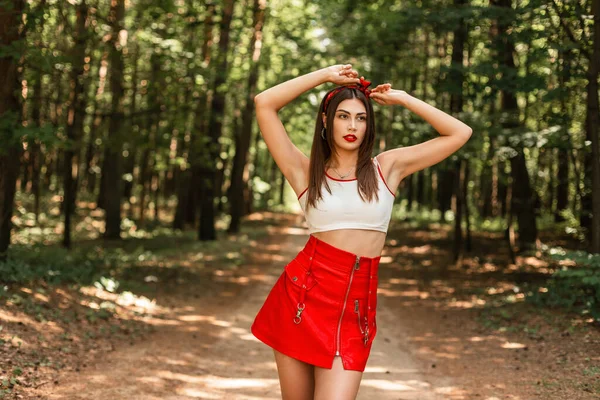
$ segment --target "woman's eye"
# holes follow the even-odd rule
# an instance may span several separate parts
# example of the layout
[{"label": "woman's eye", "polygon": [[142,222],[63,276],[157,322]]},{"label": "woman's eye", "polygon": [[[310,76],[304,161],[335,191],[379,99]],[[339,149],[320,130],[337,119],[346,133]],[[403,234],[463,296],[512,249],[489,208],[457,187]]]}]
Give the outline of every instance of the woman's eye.
[{"label": "woman's eye", "polygon": [[[346,119],[347,117],[347,115],[345,114],[341,114],[340,113],[339,118]],[[357,118],[361,121],[366,121],[366,117],[362,116],[361,116]]]}]

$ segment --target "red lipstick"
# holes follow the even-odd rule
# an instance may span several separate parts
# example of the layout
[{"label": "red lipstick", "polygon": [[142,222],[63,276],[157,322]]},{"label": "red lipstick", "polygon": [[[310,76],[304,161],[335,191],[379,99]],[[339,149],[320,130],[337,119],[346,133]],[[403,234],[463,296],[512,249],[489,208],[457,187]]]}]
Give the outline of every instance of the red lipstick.
[{"label": "red lipstick", "polygon": [[346,141],[351,142],[353,142],[357,140],[357,137],[353,135],[347,135],[343,137]]}]

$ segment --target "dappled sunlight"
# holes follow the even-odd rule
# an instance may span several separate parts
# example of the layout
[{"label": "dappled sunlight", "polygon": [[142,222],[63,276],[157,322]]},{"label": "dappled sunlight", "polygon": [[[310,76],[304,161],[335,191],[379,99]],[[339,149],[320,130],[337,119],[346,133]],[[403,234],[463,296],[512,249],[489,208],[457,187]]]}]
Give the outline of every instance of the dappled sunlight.
[{"label": "dappled sunlight", "polygon": [[263,212],[254,212],[249,214],[244,217],[246,221],[263,221],[271,218],[273,217],[267,214],[269,213]]},{"label": "dappled sunlight", "polygon": [[[471,400],[471,392],[465,390],[457,386],[442,386],[436,387],[433,391],[434,393],[447,396],[446,399],[459,400]],[[497,400],[499,399],[487,398],[484,400]],[[513,397],[512,400],[517,400],[518,398]]]},{"label": "dappled sunlight", "polygon": [[34,293],[31,289],[27,288],[21,288],[20,290],[25,293],[27,293],[32,296],[33,296],[33,298],[40,302],[47,303],[51,302],[50,301],[49,297],[41,293],[36,292]]},{"label": "dappled sunlight", "polygon": [[220,395],[216,394],[212,394],[207,392],[191,388],[185,388],[177,390],[177,394],[182,395],[193,398],[208,399],[221,399]]},{"label": "dappled sunlight", "polygon": [[425,267],[429,267],[429,266],[433,265],[433,264],[432,260],[426,259],[422,260],[421,259],[420,265]]},{"label": "dappled sunlight", "polygon": [[226,282],[235,283],[243,285],[247,285],[250,281],[250,277],[246,276],[239,276],[239,273],[233,270],[216,270],[212,273],[215,276],[214,281],[221,282]]},{"label": "dappled sunlight", "polygon": [[[266,284],[271,284],[273,283],[275,279],[273,275],[265,273],[265,268],[257,267],[249,267],[248,271],[251,277],[254,281],[259,282]],[[281,271],[283,271],[283,267],[281,267]]]},{"label": "dappled sunlight", "polygon": [[419,283],[419,281],[415,279],[399,278],[393,278],[389,279],[385,282],[389,282],[391,284],[400,284],[411,285],[415,285]]},{"label": "dappled sunlight", "polygon": [[308,232],[307,229],[288,226],[268,226],[266,229],[268,233],[272,234],[287,235],[293,235],[300,236],[307,235]]},{"label": "dappled sunlight", "polygon": [[395,367],[373,366],[366,366],[364,373],[364,377],[368,374],[375,374],[380,373],[385,374],[392,373],[397,373],[401,374],[406,373],[417,373],[420,371],[415,368],[406,369],[408,368],[401,368],[394,366]]},{"label": "dappled sunlight", "polygon": [[416,391],[429,388],[430,384],[426,382],[420,381],[385,380],[373,379],[363,379],[361,382],[361,386],[371,387],[377,389],[385,391],[394,391],[401,392],[412,391]]},{"label": "dappled sunlight", "polygon": [[227,389],[229,389],[265,387],[279,384],[278,379],[254,379],[234,378],[211,376],[209,376],[202,379],[206,384],[209,387]]},{"label": "dappled sunlight", "polygon": [[532,267],[539,268],[544,268],[548,267],[548,262],[542,259],[541,258],[528,256],[529,257],[521,257],[521,259],[522,263]]},{"label": "dappled sunlight", "polygon": [[383,288],[378,289],[378,294],[390,297],[415,297],[424,299],[429,297],[430,293],[417,290],[395,290],[397,291],[390,290]]},{"label": "dappled sunlight", "polygon": [[[124,291],[120,293],[116,293],[105,290],[101,284],[96,286],[85,286],[80,288],[80,292],[90,297],[100,299],[110,303],[116,306],[117,305],[134,311],[140,313],[154,313],[158,311],[157,307],[156,300],[137,295],[129,291]],[[96,301],[83,299],[79,304],[95,309],[100,309],[101,307]],[[163,307],[158,307],[162,311],[166,310]],[[104,302],[101,304],[109,304]]]},{"label": "dappled sunlight", "polygon": [[379,264],[390,264],[394,261],[393,257],[389,256],[383,256],[383,254],[380,258]]},{"label": "dappled sunlight", "polygon": [[[42,333],[52,333],[57,334],[65,331],[62,327],[53,321],[47,321],[43,323],[40,322],[25,313],[19,312],[15,314],[0,307],[0,320],[4,323],[11,323],[25,325],[30,328],[32,328],[36,331]],[[12,341],[13,336],[3,330],[0,330],[0,339],[7,341]]]},{"label": "dappled sunlight", "polygon": [[211,315],[182,315],[177,317],[177,319],[178,319],[185,322],[204,322],[206,321],[211,323],[215,325],[228,326],[231,324],[225,321],[219,321],[215,319],[215,316]]},{"label": "dappled sunlight", "polygon": [[447,306],[450,308],[459,308],[466,309],[482,307],[483,306],[487,303],[485,299],[475,298],[471,300],[452,300]]},{"label": "dappled sunlight", "polygon": [[218,399],[229,398],[237,392],[235,391],[244,389],[244,399],[263,399],[266,397],[260,396],[250,396],[247,391],[252,389],[273,390],[279,387],[279,383],[277,379],[259,379],[229,378],[210,375],[193,382],[196,385],[201,386],[197,388],[188,386],[177,388],[176,394],[207,399]]},{"label": "dappled sunlight", "polygon": [[154,326],[180,326],[181,324],[180,322],[172,320],[168,320],[160,318],[156,318],[149,317],[145,318],[144,317],[144,322]]},{"label": "dappled sunlight", "polygon": [[412,298],[427,299],[434,295],[432,293],[441,293],[450,294],[454,293],[455,289],[442,280],[430,280],[423,289],[423,282],[417,279],[401,278],[393,278],[385,279],[382,278],[379,284],[378,290],[378,294],[388,297],[397,297]]},{"label": "dappled sunlight", "polygon": [[470,341],[475,342],[480,342],[485,340],[487,339],[477,336],[473,337],[467,339]]},{"label": "dappled sunlight", "polygon": [[[228,235],[218,243],[197,243],[191,236],[162,250],[159,238],[142,252],[139,259],[133,258],[120,288],[112,287],[116,280],[87,286],[73,296],[65,292],[64,297],[85,305],[85,312],[98,312],[109,306],[134,311],[136,322],[157,328],[149,339],[136,344],[133,330],[113,347],[103,345],[93,349],[90,356],[101,369],[75,371],[65,369],[82,381],[63,379],[60,384],[80,392],[86,390],[102,394],[104,398],[117,398],[116,392],[131,399],[140,394],[149,400],[161,398],[220,399],[232,398],[255,399],[279,399],[279,382],[272,350],[251,333],[250,326],[269,289],[304,243],[308,231],[297,226],[297,221],[287,220],[288,226],[271,226],[273,216],[261,211],[244,218],[260,220],[259,229],[246,226],[250,233]],[[487,335],[485,328],[470,323],[487,309],[498,310],[498,325],[508,326],[513,314],[495,305],[511,296],[521,301],[525,289],[513,282],[524,266],[541,272],[548,266],[527,257],[516,265],[505,265],[502,259],[486,255],[465,257],[461,265],[453,262],[447,249],[441,246],[446,234],[413,230],[399,239],[390,239],[381,257],[377,293],[381,300],[378,317],[379,333],[361,383],[358,399],[405,399],[494,400],[498,399],[525,400],[511,394],[514,387],[502,378],[518,377],[522,370],[511,376],[527,357],[538,353],[526,339],[515,338],[510,331]],[[28,290],[27,294],[43,307],[59,301],[47,293]],[[483,377],[474,389],[463,384],[468,376]],[[135,285],[124,288],[127,280],[148,284],[138,292]],[[65,331],[50,321],[43,329]],[[0,320],[10,322],[10,316],[0,310]],[[538,332],[518,326],[531,337]],[[129,242],[128,247],[140,246],[140,242]],[[266,231],[270,238],[260,237]]]},{"label": "dappled sunlight", "polygon": [[161,384],[163,383],[163,382],[160,377],[156,376],[146,376],[142,377],[136,379],[145,384],[152,384],[155,386],[165,386]]},{"label": "dappled sunlight", "polygon": [[527,345],[520,343],[508,342],[506,342],[502,344],[501,347],[507,349],[517,349],[526,348],[527,346]]},{"label": "dappled sunlight", "polygon": [[417,349],[417,353],[424,355],[430,355],[440,359],[455,360],[459,359],[460,357],[458,354],[445,352],[440,351],[427,346],[425,346]]},{"label": "dappled sunlight", "polygon": [[248,330],[247,333],[241,334],[240,333],[239,337],[241,340],[259,342],[259,340],[250,332]]}]

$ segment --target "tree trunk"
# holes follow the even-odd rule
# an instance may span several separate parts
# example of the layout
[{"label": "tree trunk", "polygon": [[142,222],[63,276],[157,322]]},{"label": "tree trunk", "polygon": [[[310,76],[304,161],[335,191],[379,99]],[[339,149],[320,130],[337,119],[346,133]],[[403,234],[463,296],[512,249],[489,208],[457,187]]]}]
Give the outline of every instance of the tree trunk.
[{"label": "tree trunk", "polygon": [[236,148],[231,175],[230,204],[231,221],[228,230],[229,233],[235,233],[239,232],[241,218],[244,214],[244,205],[247,201],[244,197],[244,189],[247,184],[244,180],[244,171],[246,166],[251,140],[254,115],[254,99],[258,77],[259,62],[261,53],[263,29],[265,18],[265,14],[266,0],[254,0],[253,32],[249,48],[249,52],[252,56],[250,70],[247,83],[247,91],[246,102],[242,117],[241,133],[239,142]]},{"label": "tree trunk", "polygon": [[[41,152],[41,147],[39,139],[35,138],[30,142],[31,148],[31,157],[30,161],[31,175],[31,191],[34,197],[34,211],[36,225],[39,225],[40,203],[40,197],[41,193],[40,186],[40,178],[43,154]],[[42,110],[42,101],[43,97],[42,84],[44,74],[43,70],[40,70],[33,85],[32,114],[31,119],[35,126],[41,127],[43,123]],[[37,8],[40,12],[38,25],[39,35],[35,43],[38,48],[42,46],[42,35],[44,30],[45,18],[45,14],[43,11],[47,5],[46,0],[41,0]]]},{"label": "tree trunk", "polygon": [[[86,186],[88,193],[93,194],[95,193],[97,178],[98,174],[97,171],[92,171],[92,167],[99,165],[99,158],[97,154],[95,142],[97,132],[101,131],[101,127],[104,120],[104,116],[93,116],[90,128],[88,145],[86,151],[86,164],[85,168]],[[108,56],[108,52],[104,51],[102,56],[99,60],[97,69],[99,74],[98,79],[98,84],[95,97],[93,95],[93,114],[95,114],[98,109],[98,104],[100,96],[103,92],[104,84],[106,77],[106,73],[102,67],[106,62]]]},{"label": "tree trunk", "polygon": [[469,253],[472,249],[472,241],[470,219],[468,190],[469,186],[470,174],[470,164],[469,159],[464,159],[464,172],[463,195],[462,193],[464,209],[465,229],[465,237],[466,235],[464,250]]},{"label": "tree trunk", "polygon": [[77,13],[76,30],[74,40],[72,67],[70,78],[69,106],[66,133],[68,140],[64,155],[64,199],[63,203],[64,225],[63,246],[71,249],[71,217],[75,208],[76,197],[79,172],[81,137],[82,137],[86,103],[84,82],[85,50],[86,52],[88,8],[84,0],[77,7]]},{"label": "tree trunk", "polygon": [[[139,135],[139,131],[138,131],[135,139],[128,140],[128,155],[124,161],[125,165],[124,169],[129,178],[122,183],[124,183],[123,196],[128,205],[128,219],[134,219],[133,209],[133,205],[131,201],[133,195],[135,164],[137,152],[137,147]],[[132,114],[136,113],[137,108],[139,69],[139,64],[138,60],[140,56],[140,47],[134,44],[133,54],[132,57],[133,69],[131,81],[131,92],[130,109]],[[126,132],[133,132],[133,128],[137,122],[133,117],[126,120]]]},{"label": "tree trunk", "polygon": [[[140,192],[138,201],[139,213],[138,219],[138,223],[142,225],[145,220],[146,196],[147,189],[149,186],[148,182],[149,180],[149,169],[148,165],[150,156],[150,150],[147,146],[143,151],[139,165],[139,171],[140,169],[139,178]],[[145,145],[148,146],[148,143]]]},{"label": "tree trunk", "polygon": [[560,213],[569,207],[569,201],[568,197],[569,189],[569,162],[568,151],[562,148],[559,148],[557,154],[558,164],[556,196],[557,202],[554,217],[555,222],[564,221],[565,218]]},{"label": "tree trunk", "polygon": [[446,168],[439,170],[438,176],[440,177],[438,180],[438,191],[437,195],[438,201],[438,206],[441,213],[441,222],[446,222],[445,212],[451,208],[452,195],[454,186],[455,172],[448,167],[444,167]]},{"label": "tree trunk", "polygon": [[[19,59],[9,51],[0,53],[0,120],[2,128],[0,132],[0,261],[5,260],[7,251],[11,241],[12,217],[17,177],[20,165],[19,160],[22,149],[20,141],[20,135],[15,131],[19,128],[22,112],[18,96],[21,86],[19,78],[18,65]],[[15,46],[24,37],[21,37],[20,28],[22,18],[23,0],[13,0],[12,2],[4,1],[0,3],[0,51],[9,46]]]},{"label": "tree trunk", "polygon": [[[140,224],[144,222],[147,202],[149,204],[154,193],[152,188],[156,187],[153,178],[155,174],[156,158],[156,153],[158,149],[158,144],[160,140],[160,134],[159,113],[150,115],[146,120],[148,125],[148,134],[140,168],[141,173],[140,178],[141,189],[139,202],[140,208],[139,212],[140,217],[139,220]],[[160,76],[161,62],[160,58],[157,54],[153,54],[150,61],[151,67],[151,78],[149,82],[148,93],[148,103],[150,107],[158,109],[161,105],[159,96],[162,89],[162,81]],[[154,219],[156,219],[156,201],[154,201]]]},{"label": "tree trunk", "polygon": [[455,222],[454,227],[453,250],[453,262],[458,264],[462,259],[462,249],[463,237],[461,224],[463,216],[463,191],[462,186],[465,185],[464,178],[464,171],[462,158],[454,162],[455,175],[457,178],[454,183],[454,214]]},{"label": "tree trunk", "polygon": [[592,5],[592,13],[594,17],[593,52],[589,65],[587,76],[588,80],[587,93],[586,136],[590,139],[592,147],[590,164],[592,164],[591,173],[592,205],[591,235],[589,235],[589,247],[588,251],[591,253],[600,253],[600,149],[599,136],[600,112],[598,92],[598,79],[600,75],[600,0],[593,0]]},{"label": "tree trunk", "polygon": [[[37,139],[30,140],[31,152],[30,166],[31,170],[31,191],[34,197],[34,211],[36,226],[39,222],[40,204],[40,177],[42,162],[41,164],[42,157],[40,141]],[[33,86],[32,115],[31,119],[34,124],[34,126],[41,127],[43,123],[42,112],[42,82],[44,74],[41,70],[36,78]],[[43,28],[45,19],[41,14],[39,23],[40,27],[40,32],[43,32]],[[44,0],[40,3],[40,7],[45,7],[46,2]],[[41,40],[38,40],[36,45],[41,46]]]},{"label": "tree trunk", "polygon": [[[554,222],[560,222],[565,220],[561,212],[569,208],[569,167],[570,169],[569,158],[571,144],[569,135],[565,128],[562,133],[559,147],[557,150],[558,164],[556,190],[556,198],[557,202],[554,214]],[[560,88],[566,91],[566,85],[570,80],[572,75],[571,60],[573,57],[571,49],[559,52],[562,68],[559,75],[559,84]],[[565,123],[568,123],[568,118],[567,96],[563,95],[560,100],[563,113],[565,119]],[[579,187],[579,183],[575,186]]]},{"label": "tree trunk", "polygon": [[[511,160],[512,192],[512,210],[517,219],[519,231],[519,250],[524,251],[536,246],[537,236],[537,230],[533,200],[533,195],[530,185],[530,179],[526,166],[526,162],[523,150],[523,144],[519,143],[513,147],[517,154]],[[514,59],[514,44],[507,34],[510,24],[506,19],[500,19],[497,23],[499,44],[500,50],[498,54],[499,62],[505,71],[513,71],[517,74]],[[519,126],[519,110],[516,95],[510,90],[502,89],[502,110],[511,117],[502,123],[504,128],[515,128]],[[511,0],[494,0],[490,3],[512,11]]]},{"label": "tree trunk", "polygon": [[[450,82],[458,88],[450,94],[450,110],[453,116],[456,116],[463,111],[463,95],[462,90],[464,78],[463,70],[464,48],[465,41],[467,40],[467,32],[464,18],[460,18],[456,30],[454,31],[452,47],[452,67],[449,73]],[[463,240],[462,223],[466,190],[466,183],[465,170],[466,166],[460,160],[456,165],[456,175],[458,178],[455,185],[455,205],[456,209],[454,222],[455,226],[454,231],[454,261],[457,262],[462,259],[462,244]],[[467,2],[466,0],[454,0],[454,7],[458,10],[464,7]]]},{"label": "tree trunk", "polygon": [[494,194],[494,190],[497,189],[497,177],[494,173],[495,160],[493,159],[493,155],[495,144],[495,140],[491,137],[489,137],[490,143],[484,160],[480,177],[480,191],[479,189],[480,196],[479,200],[480,216],[487,219],[493,215],[493,208],[492,203],[495,198]]},{"label": "tree trunk", "polygon": [[[185,172],[181,184],[185,186],[179,189],[178,204],[178,210],[181,216],[181,222],[173,224],[182,227],[185,222],[193,226],[195,223],[198,206],[202,194],[201,179],[202,149],[203,149],[206,129],[205,119],[207,114],[208,98],[207,90],[202,86],[199,91],[199,96],[195,101],[197,105],[195,110],[195,114],[193,120],[193,127],[189,145],[188,158],[190,166]],[[208,75],[211,57],[210,47],[212,46],[214,24],[213,19],[215,12],[215,4],[209,1],[206,5],[205,17],[203,26],[204,30],[203,35],[204,40],[202,44],[200,57],[204,71]]]},{"label": "tree trunk", "polygon": [[103,176],[105,176],[105,194],[106,228],[103,236],[108,239],[120,239],[122,184],[122,134],[121,130],[123,123],[123,106],[124,90],[123,83],[124,63],[122,49],[127,44],[122,42],[123,38],[119,34],[124,28],[123,24],[125,11],[125,0],[111,0],[111,5],[109,17],[109,21],[112,27],[112,36],[110,42],[110,53],[109,57],[111,66],[110,79],[110,84],[112,97],[107,149],[105,158]]},{"label": "tree trunk", "polygon": [[421,210],[423,205],[424,205],[424,191],[425,179],[423,170],[422,170],[415,172],[416,178],[416,201],[418,208],[418,210]]},{"label": "tree trunk", "polygon": [[414,198],[414,182],[413,178],[414,174],[411,174],[405,178],[407,187],[407,196],[406,194],[407,202],[407,212],[411,212],[413,208]]},{"label": "tree trunk", "polygon": [[198,233],[199,240],[216,240],[214,197],[217,192],[216,183],[216,169],[214,164],[220,153],[219,139],[222,134],[222,124],[225,105],[225,93],[222,89],[226,81],[228,69],[228,59],[227,59],[229,43],[230,27],[233,15],[234,0],[224,0],[222,17],[220,23],[220,34],[218,60],[215,70],[216,74],[213,84],[213,96],[207,134],[209,139],[206,148],[204,149],[205,159],[201,160],[201,184],[201,189],[204,193],[200,206],[200,221]]},{"label": "tree trunk", "polygon": [[556,174],[554,162],[554,148],[549,148],[544,150],[545,159],[547,160],[548,170],[548,178],[547,187],[545,192],[546,196],[542,207],[552,212],[554,201],[556,181],[555,180]]}]

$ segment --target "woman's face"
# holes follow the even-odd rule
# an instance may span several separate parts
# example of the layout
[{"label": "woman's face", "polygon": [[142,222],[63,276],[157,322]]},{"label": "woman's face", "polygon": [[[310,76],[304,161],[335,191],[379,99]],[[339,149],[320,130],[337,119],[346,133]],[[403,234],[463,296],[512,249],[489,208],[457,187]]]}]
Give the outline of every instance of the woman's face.
[{"label": "woman's face", "polygon": [[[359,148],[366,134],[367,126],[367,113],[364,104],[356,98],[347,99],[339,103],[338,107],[334,115],[333,128],[333,137],[335,146],[347,150],[354,150]],[[324,117],[324,123],[326,123],[326,118]]]}]

